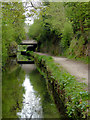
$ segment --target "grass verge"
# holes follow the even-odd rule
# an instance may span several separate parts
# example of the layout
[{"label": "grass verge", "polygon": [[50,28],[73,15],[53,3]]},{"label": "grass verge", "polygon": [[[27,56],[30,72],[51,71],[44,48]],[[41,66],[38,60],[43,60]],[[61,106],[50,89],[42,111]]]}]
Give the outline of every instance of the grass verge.
[{"label": "grass verge", "polygon": [[[51,56],[39,55],[35,53],[31,53],[35,60],[36,65],[41,69],[42,69],[45,67],[46,67],[46,70],[49,71],[51,78],[53,78],[55,80],[59,87],[58,89],[61,91],[63,90],[65,92],[64,96],[65,98],[65,102],[66,112],[68,115],[68,116],[72,118],[74,115],[74,118],[78,120],[81,119],[86,119],[87,117],[90,113],[88,111],[89,107],[88,102],[88,91],[85,90],[87,86],[85,83],[80,83],[76,80],[74,76],[71,75],[63,69],[61,68],[63,67],[58,67],[58,66],[54,61]],[[47,77],[45,73],[44,75],[44,71],[43,73],[42,70],[41,71],[44,76]],[[43,68],[42,67],[43,65]]]}]

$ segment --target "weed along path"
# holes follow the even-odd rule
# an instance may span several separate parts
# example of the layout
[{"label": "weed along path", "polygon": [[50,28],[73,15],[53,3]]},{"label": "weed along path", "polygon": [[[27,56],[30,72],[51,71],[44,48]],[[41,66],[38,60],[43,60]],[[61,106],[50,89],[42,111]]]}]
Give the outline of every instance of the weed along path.
[{"label": "weed along path", "polygon": [[66,68],[64,69],[68,71],[66,72],[68,72],[72,75],[76,77],[79,82],[83,82],[87,84],[88,84],[88,65],[81,63],[76,61],[70,60],[67,58],[57,57],[53,57],[54,61],[58,63],[64,67],[62,68]]},{"label": "weed along path", "polygon": [[[88,84],[88,65],[83,63],[81,63],[77,61],[71,60],[67,58],[61,57],[52,56],[55,62],[58,63],[58,66],[61,66],[68,72],[72,75],[75,76],[78,81],[81,82]],[[37,54],[42,55],[47,55],[48,57],[48,54],[40,53],[36,52]]]}]

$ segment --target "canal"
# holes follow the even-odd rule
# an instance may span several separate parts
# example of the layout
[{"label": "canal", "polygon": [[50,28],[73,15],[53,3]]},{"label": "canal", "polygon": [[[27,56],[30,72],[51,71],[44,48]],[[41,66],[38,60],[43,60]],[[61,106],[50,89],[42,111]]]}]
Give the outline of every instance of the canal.
[{"label": "canal", "polygon": [[35,65],[33,64],[20,64],[22,65],[17,64],[16,60],[14,59],[10,59],[7,66],[5,71],[3,71],[3,75],[2,78],[3,78],[2,83],[2,117],[5,118],[41,118],[60,118],[60,113],[59,113],[57,108],[54,102],[52,95],[51,96],[47,86],[46,81],[42,75],[38,72]]}]

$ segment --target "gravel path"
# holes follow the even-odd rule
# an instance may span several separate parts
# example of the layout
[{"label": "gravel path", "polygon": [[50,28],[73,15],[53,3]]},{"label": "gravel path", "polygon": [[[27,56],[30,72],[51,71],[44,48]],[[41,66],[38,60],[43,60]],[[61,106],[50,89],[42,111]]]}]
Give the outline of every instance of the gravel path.
[{"label": "gravel path", "polygon": [[72,75],[76,77],[79,82],[83,82],[87,84],[88,84],[88,65],[75,61],[67,59],[68,58],[57,57],[53,57],[54,61],[60,64],[60,66],[61,64],[63,68]]},{"label": "gravel path", "polygon": [[[88,65],[77,61],[71,60],[67,58],[60,57],[52,56],[55,62],[60,64],[60,66],[61,66],[68,72],[72,75],[75,76],[78,81],[81,82],[88,84]],[[49,54],[39,53],[37,51],[37,54],[42,55],[47,55]]]}]

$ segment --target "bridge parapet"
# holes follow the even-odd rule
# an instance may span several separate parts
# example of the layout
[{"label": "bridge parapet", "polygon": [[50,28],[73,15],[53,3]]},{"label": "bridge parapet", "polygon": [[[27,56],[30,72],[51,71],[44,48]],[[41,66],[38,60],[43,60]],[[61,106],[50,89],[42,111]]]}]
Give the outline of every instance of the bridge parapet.
[{"label": "bridge parapet", "polygon": [[37,41],[33,40],[24,40],[19,44],[22,45],[37,45]]}]

